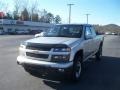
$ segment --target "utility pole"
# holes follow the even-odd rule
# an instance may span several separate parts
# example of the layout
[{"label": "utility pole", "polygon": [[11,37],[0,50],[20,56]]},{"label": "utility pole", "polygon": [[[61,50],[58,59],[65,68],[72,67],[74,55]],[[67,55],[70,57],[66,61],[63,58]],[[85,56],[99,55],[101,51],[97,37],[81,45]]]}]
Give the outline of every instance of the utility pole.
[{"label": "utility pole", "polygon": [[75,4],[67,4],[69,7],[69,25],[71,21],[71,6]]},{"label": "utility pole", "polygon": [[85,14],[87,19],[87,25],[88,23],[89,15],[91,14]]}]

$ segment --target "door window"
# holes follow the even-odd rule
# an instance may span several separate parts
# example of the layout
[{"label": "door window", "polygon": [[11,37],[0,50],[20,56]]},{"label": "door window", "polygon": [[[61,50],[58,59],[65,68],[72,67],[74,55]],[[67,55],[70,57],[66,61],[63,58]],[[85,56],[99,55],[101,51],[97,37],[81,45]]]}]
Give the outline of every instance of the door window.
[{"label": "door window", "polygon": [[94,27],[90,27],[92,33],[95,38],[96,35]]},{"label": "door window", "polygon": [[91,29],[88,27],[86,27],[85,34],[85,36],[90,35],[92,35]]}]

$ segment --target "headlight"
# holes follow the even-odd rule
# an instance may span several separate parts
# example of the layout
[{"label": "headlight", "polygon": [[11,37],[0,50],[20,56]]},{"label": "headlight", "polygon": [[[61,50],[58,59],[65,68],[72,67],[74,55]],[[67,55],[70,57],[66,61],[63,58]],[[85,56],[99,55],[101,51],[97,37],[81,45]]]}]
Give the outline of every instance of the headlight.
[{"label": "headlight", "polygon": [[24,49],[25,49],[27,44],[28,43],[25,42],[21,43],[19,50],[19,55],[24,56],[26,55],[24,54],[26,54]]},{"label": "headlight", "polygon": [[67,48],[55,48],[54,47],[53,52],[70,52],[71,50],[69,47]]},{"label": "headlight", "polygon": [[21,42],[20,48],[26,48],[27,42],[23,42],[22,44]]},{"label": "headlight", "polygon": [[19,52],[20,57],[21,56],[25,56],[26,55],[25,51],[24,51],[20,49]]}]

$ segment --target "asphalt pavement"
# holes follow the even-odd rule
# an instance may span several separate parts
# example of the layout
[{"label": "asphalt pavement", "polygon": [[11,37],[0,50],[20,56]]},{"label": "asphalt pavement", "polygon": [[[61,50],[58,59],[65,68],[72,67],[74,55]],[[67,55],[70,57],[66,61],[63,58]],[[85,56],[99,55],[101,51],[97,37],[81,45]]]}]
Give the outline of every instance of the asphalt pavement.
[{"label": "asphalt pavement", "polygon": [[120,90],[120,36],[113,36],[109,35],[105,37],[105,39],[103,47],[103,55],[102,60],[98,62],[94,62],[94,58],[93,58],[89,61],[85,63],[84,71],[82,75],[79,83],[73,83],[61,75],[55,72],[51,72],[45,76],[42,76],[38,74],[30,74],[26,72],[25,71],[21,66],[17,65],[16,60],[17,57],[19,52],[18,51],[19,44],[25,40],[29,39],[34,37],[35,36],[23,35],[1,35],[0,38],[0,90],[54,90],[52,89],[59,90]]}]

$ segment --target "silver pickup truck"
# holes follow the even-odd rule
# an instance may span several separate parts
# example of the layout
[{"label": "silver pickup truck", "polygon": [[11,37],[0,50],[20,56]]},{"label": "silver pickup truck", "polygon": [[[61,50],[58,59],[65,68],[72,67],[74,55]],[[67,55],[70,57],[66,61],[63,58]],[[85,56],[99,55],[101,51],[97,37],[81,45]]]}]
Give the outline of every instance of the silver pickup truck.
[{"label": "silver pickup truck", "polygon": [[47,69],[56,70],[63,72],[70,72],[71,79],[77,81],[78,81],[80,77],[82,69],[82,64],[91,57],[94,56],[96,57],[96,60],[100,60],[102,55],[102,51],[103,41],[104,37],[102,36],[96,35],[96,33],[93,26],[88,24],[59,24],[61,25],[56,25],[54,26],[46,32],[44,33],[39,37],[28,40],[24,42],[20,45],[19,50],[20,53],[18,57],[17,58],[17,62],[18,64],[23,66],[26,71],[35,70],[40,70],[43,68]]}]

